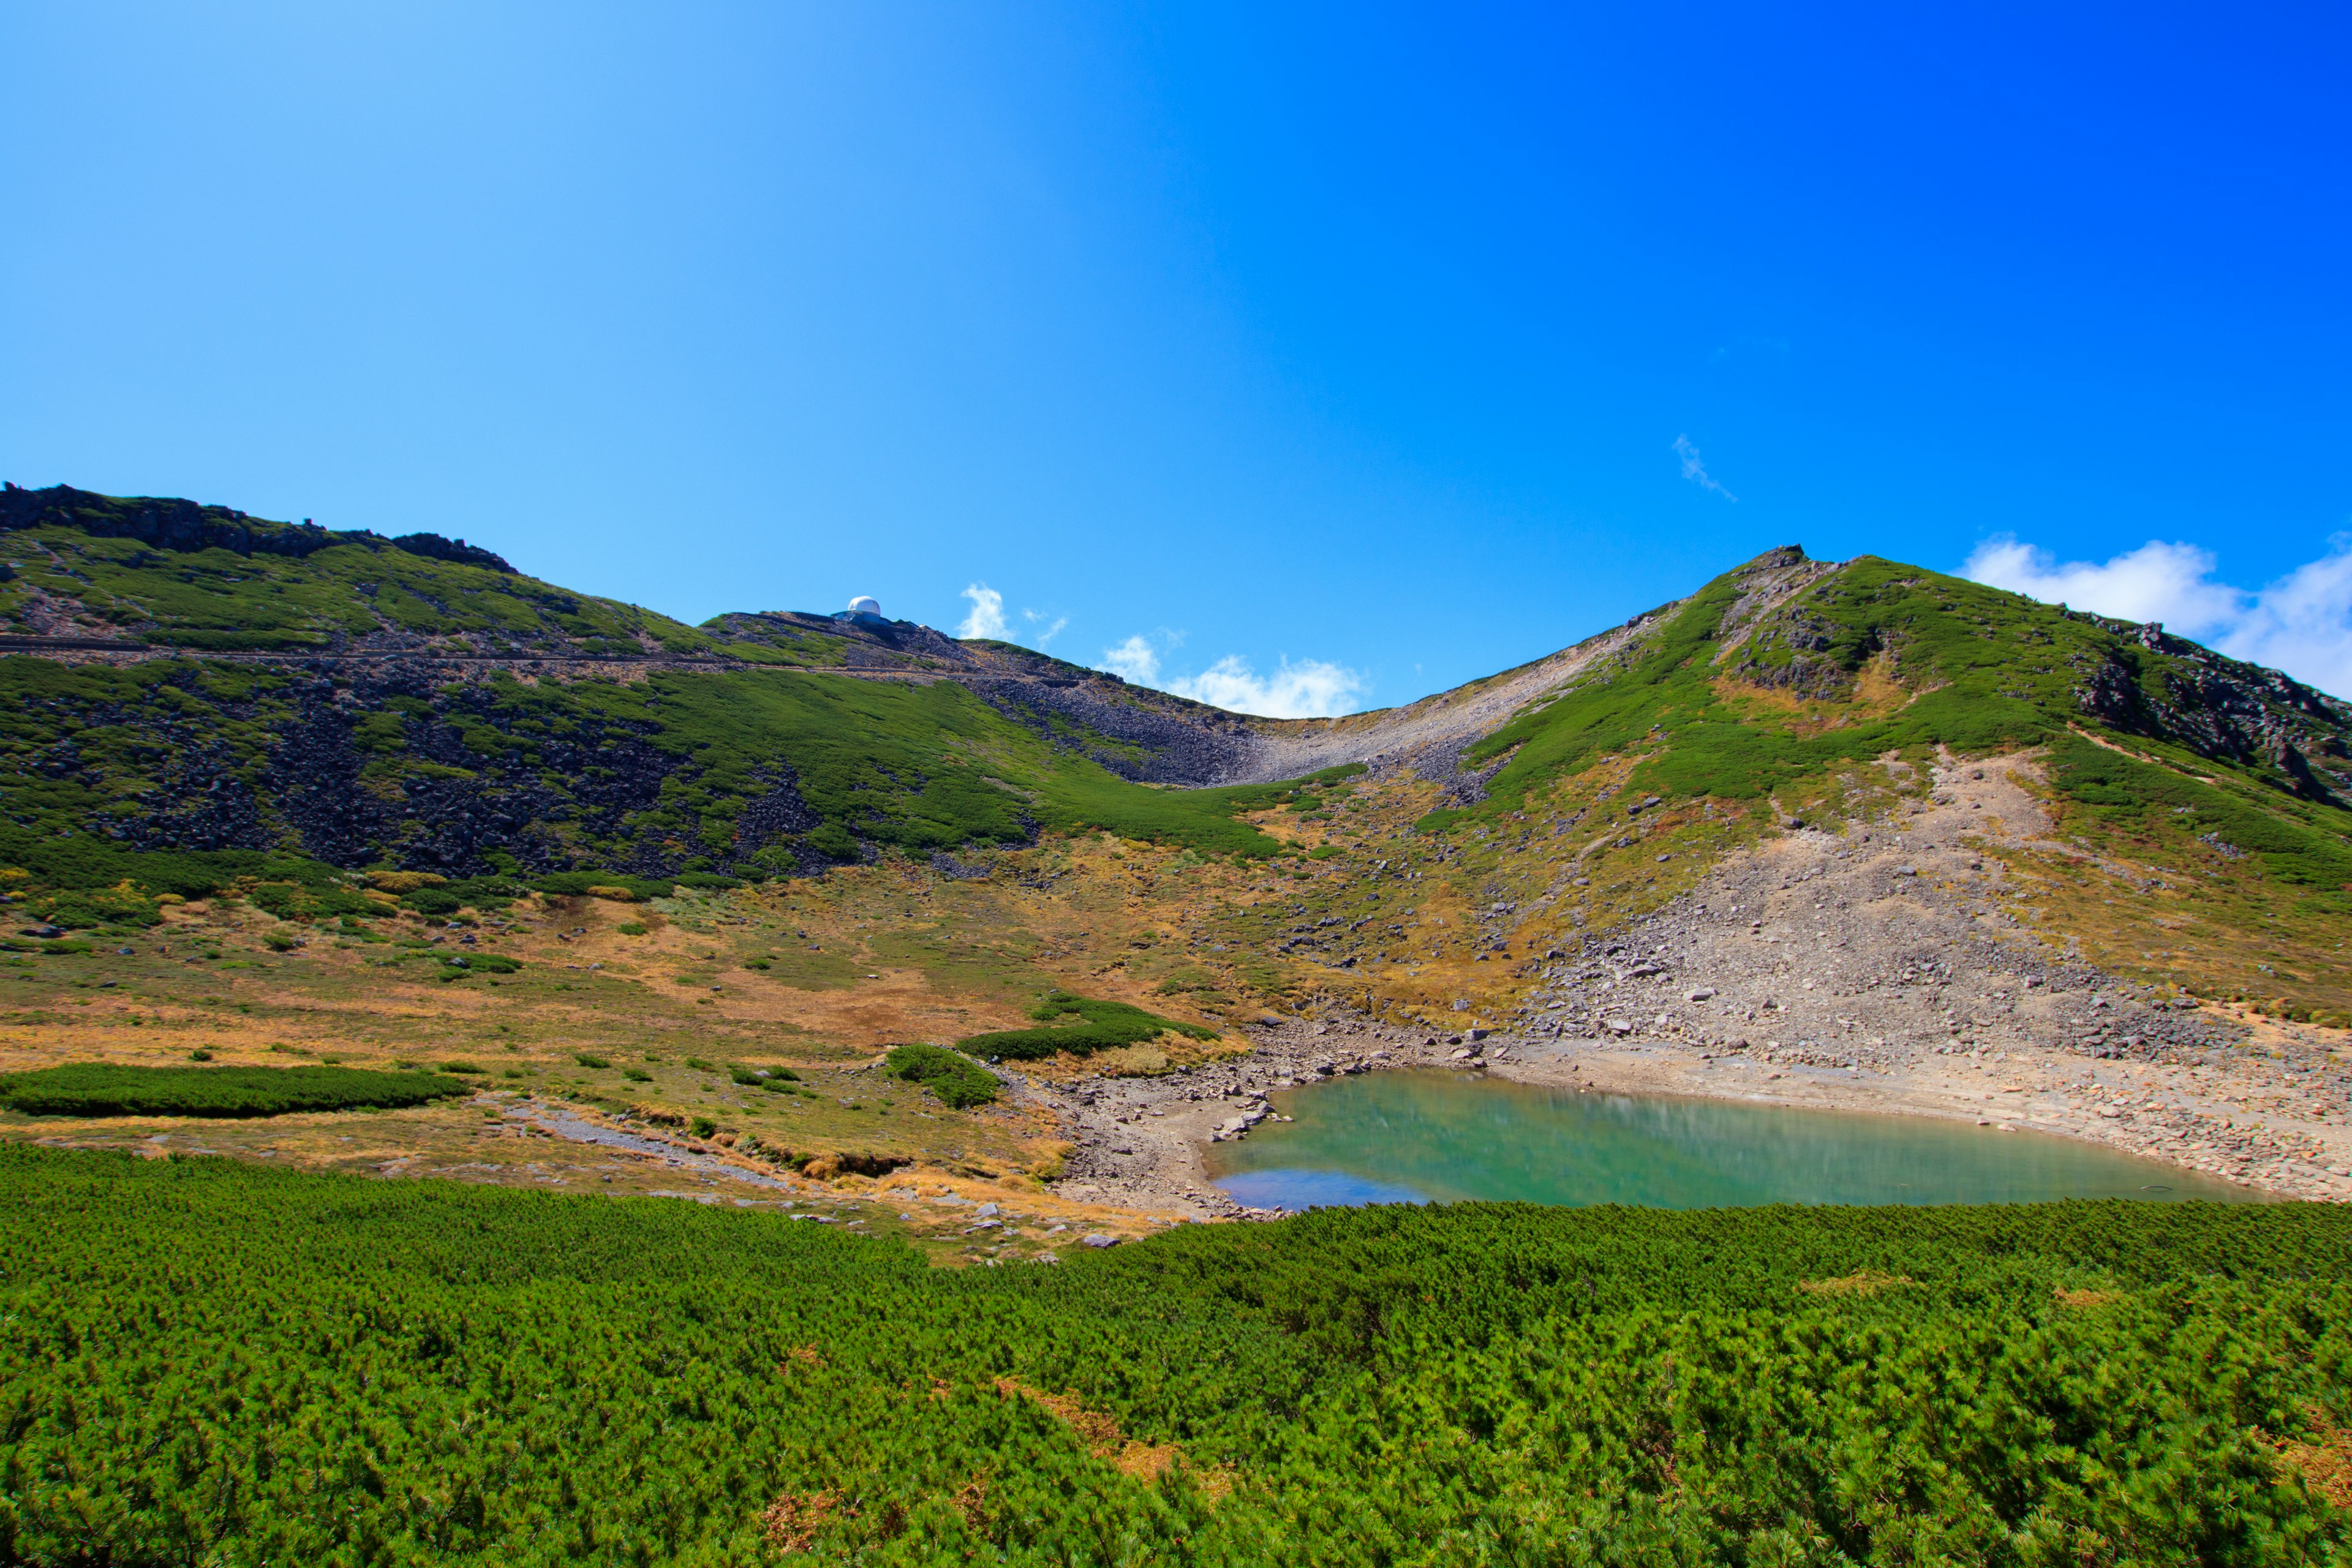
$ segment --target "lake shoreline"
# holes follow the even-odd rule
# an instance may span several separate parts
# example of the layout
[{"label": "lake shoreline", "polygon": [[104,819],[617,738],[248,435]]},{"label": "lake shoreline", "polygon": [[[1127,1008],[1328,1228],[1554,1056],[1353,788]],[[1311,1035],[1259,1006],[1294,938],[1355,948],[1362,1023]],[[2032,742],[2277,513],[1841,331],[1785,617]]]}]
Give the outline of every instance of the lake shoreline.
[{"label": "lake shoreline", "polygon": [[1929,1055],[1885,1068],[1832,1068],[1665,1038],[1609,1039],[1495,1032],[1479,1038],[1398,1028],[1335,1006],[1312,1016],[1248,1026],[1249,1054],[1167,1077],[1022,1082],[1015,1093],[1055,1112],[1074,1145],[1055,1190],[1065,1197],[1159,1215],[1199,1220],[1269,1216],[1229,1199],[1212,1180],[1208,1156],[1221,1128],[1267,1105],[1265,1095],[1345,1073],[1452,1068],[1540,1087],[1630,1095],[1688,1097],[1789,1109],[1916,1116],[2064,1137],[2179,1168],[2273,1196],[2329,1201],[2352,1200],[2352,1180],[2278,1150],[2278,1122],[2326,1144],[2339,1164],[2352,1163],[2352,1142],[2340,1128],[2305,1118],[2249,1118],[2231,1100],[2282,1088],[2259,1057],[2232,1060],[2227,1072],[2149,1062],[2096,1060],[2064,1050],[2029,1047],[1992,1053],[1991,1059]]},{"label": "lake shoreline", "polygon": [[[1210,1184],[1203,1155],[1218,1128],[1268,1092],[1328,1072],[1453,1066],[1538,1085],[1948,1119],[2052,1133],[2164,1162],[2281,1197],[2352,1201],[2352,1089],[2323,1032],[2121,981],[1994,907],[2026,889],[2036,858],[2082,854],[2056,835],[2014,758],[1937,766],[1934,798],[1894,822],[1792,828],[1717,865],[1687,893],[1650,914],[1562,945],[1510,948],[1499,925],[1490,952],[1538,984],[1513,1016],[1461,1012],[1449,1026],[1371,1016],[1329,997],[1295,1016],[1241,1022],[1248,1056],[1168,1079],[1026,1082],[1017,1091],[1052,1110],[1074,1144],[1064,1190],[1148,1214],[1207,1218],[1245,1214]],[[1544,900],[1581,898],[1568,868]],[[1415,972],[1409,949],[1390,960]]]}]

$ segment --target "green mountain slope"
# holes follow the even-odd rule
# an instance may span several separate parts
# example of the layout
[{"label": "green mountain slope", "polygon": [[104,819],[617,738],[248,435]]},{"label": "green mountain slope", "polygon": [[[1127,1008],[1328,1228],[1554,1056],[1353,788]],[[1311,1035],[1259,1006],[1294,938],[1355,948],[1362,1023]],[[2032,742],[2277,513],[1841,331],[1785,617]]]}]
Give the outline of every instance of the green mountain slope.
[{"label": "green mountain slope", "polygon": [[[887,849],[920,852],[1029,840],[1042,828],[1102,827],[1123,836],[1250,858],[1279,847],[1234,814],[1275,794],[1263,788],[1170,792],[1131,782],[1152,768],[1151,727],[1181,729],[1186,705],[1094,676],[1112,700],[1078,689],[1090,673],[1008,645],[962,645],[903,622],[863,629],[807,614],[729,615],[702,628],[523,577],[491,552],[425,533],[394,540],[257,520],[223,507],[11,488],[0,496],[0,616],[23,647],[0,661],[0,863],[54,890],[133,886],[185,894],[240,878],[289,879],[322,897],[339,871],[391,868],[465,879],[541,879],[559,873],[759,877],[814,869]],[[1086,712],[1148,719],[1143,741],[1094,728]],[[907,679],[810,673],[812,664]]]},{"label": "green mountain slope", "polygon": [[2166,834],[2256,855],[2281,881],[2340,897],[2352,878],[2352,708],[2271,670],[2228,659],[2185,639],[1869,556],[1837,564],[1809,562],[1795,549],[1774,552],[1714,581],[1623,646],[1466,749],[1464,767],[1493,770],[1484,804],[1431,819],[1433,828],[1528,808],[1559,781],[1612,755],[1639,758],[1627,788],[1674,800],[1777,801],[1788,814],[1838,808],[1853,766],[1882,756],[1976,755],[2047,745],[2053,783],[2067,798]]},{"label": "green mountain slope", "polygon": [[488,551],[425,532],[391,538],[259,520],[231,509],[147,498],[111,498],[63,487],[29,491],[11,485],[0,496],[0,550],[5,552],[6,578],[0,581],[0,630],[23,637],[131,639],[197,650],[414,650],[597,654],[708,653],[717,646],[709,635],[636,606],[572,593],[519,574]]}]

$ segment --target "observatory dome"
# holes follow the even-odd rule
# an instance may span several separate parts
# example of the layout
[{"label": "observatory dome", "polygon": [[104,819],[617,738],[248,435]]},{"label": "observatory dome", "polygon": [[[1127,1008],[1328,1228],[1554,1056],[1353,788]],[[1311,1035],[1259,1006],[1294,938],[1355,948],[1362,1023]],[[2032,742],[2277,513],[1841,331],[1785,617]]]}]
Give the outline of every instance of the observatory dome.
[{"label": "observatory dome", "polygon": [[846,611],[853,616],[880,616],[881,610],[877,600],[870,595],[859,595],[850,600]]}]

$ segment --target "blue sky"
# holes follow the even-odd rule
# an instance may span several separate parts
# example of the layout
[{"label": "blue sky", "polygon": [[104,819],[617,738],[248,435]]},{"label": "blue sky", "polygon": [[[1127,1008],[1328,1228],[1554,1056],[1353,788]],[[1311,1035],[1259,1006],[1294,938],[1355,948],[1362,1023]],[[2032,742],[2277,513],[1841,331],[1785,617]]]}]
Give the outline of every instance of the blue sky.
[{"label": "blue sky", "polygon": [[1776,544],[1897,557],[2170,623],[2352,692],[2352,570],[2338,535],[2352,525],[2352,218],[2346,14],[2313,8],[1184,5],[151,5],[28,1],[0,13],[11,100],[0,174],[12,237],[0,255],[0,478],[201,499],[337,526],[462,534],[546,578],[698,619],[729,608],[834,608],[870,592],[892,613],[953,629],[994,608],[1007,634],[1238,705],[1300,711],[1391,704],[1546,653]]}]

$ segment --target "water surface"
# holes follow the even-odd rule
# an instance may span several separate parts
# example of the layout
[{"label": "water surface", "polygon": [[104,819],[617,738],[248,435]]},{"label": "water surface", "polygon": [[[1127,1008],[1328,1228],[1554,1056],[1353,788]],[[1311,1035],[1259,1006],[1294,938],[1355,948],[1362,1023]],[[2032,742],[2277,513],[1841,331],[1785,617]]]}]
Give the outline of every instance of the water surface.
[{"label": "water surface", "polygon": [[1681,1208],[1790,1202],[1843,1204],[2018,1202],[2106,1197],[2253,1201],[2262,1195],[2215,1178],[2053,1135],[2007,1131],[1933,1118],[1790,1109],[1701,1099],[1604,1094],[1517,1084],[1460,1072],[1384,1072],[1342,1078],[1274,1095],[1275,1106],[1296,1122],[1263,1124],[1241,1142],[1213,1146],[1210,1156],[1216,1184],[1244,1204],[1288,1209],[1381,1202],[1517,1200],[1555,1205],[1622,1204]]}]

